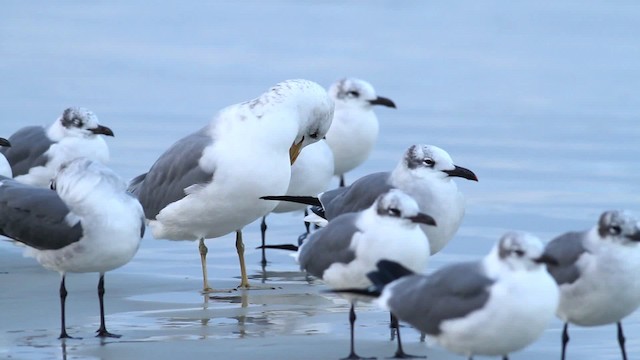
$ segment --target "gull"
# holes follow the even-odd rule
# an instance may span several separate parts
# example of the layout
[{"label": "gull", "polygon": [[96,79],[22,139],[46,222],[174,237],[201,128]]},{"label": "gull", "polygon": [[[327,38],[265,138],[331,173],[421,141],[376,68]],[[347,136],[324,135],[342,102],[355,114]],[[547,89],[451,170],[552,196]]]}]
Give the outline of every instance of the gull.
[{"label": "gull", "polygon": [[218,237],[236,231],[236,247],[240,263],[241,275],[240,288],[249,288],[244,259],[244,247],[241,230],[244,226],[269,213],[278,204],[261,201],[260,197],[273,192],[285,193],[289,185],[291,166],[303,147],[321,140],[329,129],[333,113],[333,102],[326,92],[320,85],[308,80],[287,80],[276,85],[256,99],[227,107],[219,112],[209,124],[196,132],[181,139],[163,153],[148,172],[133,179],[130,184],[130,190],[140,199],[153,235],[156,239],[183,240],[199,240],[199,250],[202,264],[204,292],[213,291],[209,285],[206,266],[207,249],[205,239]]},{"label": "gull", "polygon": [[[2,153],[0,151],[0,176],[2,177],[6,177],[10,178],[13,176],[10,164],[9,163]],[[11,143],[7,139],[3,138],[0,137],[0,147],[4,147],[6,148],[11,147]]]},{"label": "gull", "polygon": [[65,280],[67,273],[99,272],[98,292],[100,308],[100,326],[97,332],[97,337],[120,337],[106,330],[104,311],[104,276],[106,272],[127,264],[137,252],[145,227],[143,210],[138,201],[127,192],[127,183],[103,164],[84,158],[77,158],[67,163],[63,163],[51,183],[52,190],[31,186],[6,178],[0,179],[0,234],[27,245],[26,255],[34,257],[43,267],[60,273],[61,332],[59,338],[70,338],[66,331],[65,320],[65,302],[67,295]]},{"label": "gull", "polygon": [[262,198],[269,200],[279,200],[300,202],[320,207],[314,210],[318,216],[309,215],[310,220],[321,225],[341,214],[362,210],[370,206],[378,196],[392,188],[398,188],[414,198],[419,205],[420,211],[433,216],[437,223],[438,227],[420,226],[429,239],[431,255],[439,252],[451,239],[461,224],[465,209],[464,197],[453,180],[455,176],[475,181],[479,180],[471,170],[455,165],[451,157],[445,150],[433,145],[412,145],[405,152],[402,158],[393,171],[369,174],[359,179],[350,186],[339,188],[322,193],[318,197],[308,196],[267,196]]},{"label": "gull", "polygon": [[343,290],[347,293],[379,297],[374,302],[385,310],[391,311],[398,319],[405,321],[427,335],[428,341],[436,343],[448,350],[472,359],[474,355],[501,356],[506,360],[509,354],[525,347],[540,337],[552,319],[558,303],[559,291],[553,279],[546,270],[544,264],[554,263],[554,259],[543,253],[543,243],[536,237],[527,233],[509,232],[501,237],[488,255],[479,261],[466,262],[449,265],[429,275],[416,274],[410,269],[391,261],[380,261],[377,265],[377,270],[367,274],[374,286],[367,289]]},{"label": "gull", "polygon": [[558,259],[558,264],[548,266],[549,271],[559,285],[561,295],[557,315],[564,322],[561,359],[565,359],[569,323],[581,326],[595,326],[616,323],[618,340],[623,359],[627,359],[624,336],[621,321],[640,306],[640,282],[637,278],[637,273],[640,268],[640,223],[630,214],[623,211],[607,211],[602,213],[597,224],[589,230],[581,232],[568,232],[553,239],[546,247],[545,254]]},{"label": "gull", "polygon": [[[291,168],[291,179],[286,194],[294,196],[319,193],[327,189],[333,176],[334,163],[333,159],[333,155],[325,140],[321,140],[304,148]],[[292,202],[280,202],[270,213],[283,213],[304,211],[306,217],[307,214],[306,205]],[[262,265],[266,266],[265,242],[267,226],[266,221],[267,214],[262,217],[261,229],[262,241]],[[303,237],[309,233],[309,224],[305,221],[306,233]]]},{"label": "gull", "polygon": [[[417,224],[424,224],[430,226],[437,225],[432,217],[419,211],[418,206],[414,199],[397,189],[392,189],[378,197],[370,207],[362,211],[344,214],[335,218],[325,227],[314,233],[300,247],[297,254],[297,260],[303,270],[320,279],[333,289],[368,287],[371,283],[365,274],[374,270],[377,262],[382,259],[393,260],[414,271],[421,271],[426,267],[429,256],[429,241]],[[359,298],[347,295],[347,299],[351,302],[349,317],[351,341],[349,359],[360,358],[355,352],[354,341],[355,306]],[[404,357],[399,335],[397,357]]]},{"label": "gull", "polygon": [[344,174],[363,163],[370,155],[378,135],[379,129],[378,121],[373,109],[374,104],[394,108],[397,108],[392,100],[377,95],[372,85],[364,80],[353,78],[344,78],[331,85],[328,92],[335,101],[335,111],[332,125],[327,135],[327,142],[334,154],[335,162],[334,171],[340,180],[340,186],[345,186]]},{"label": "gull", "polygon": [[72,108],[65,109],[61,116],[57,119],[47,128],[40,126],[30,126],[21,128],[8,139],[14,145],[9,148],[0,148],[0,152],[4,154],[12,169],[14,179],[20,182],[40,187],[48,187],[53,176],[61,164],[79,157],[84,157],[106,163],[109,159],[109,151],[106,143],[103,138],[97,135],[115,136],[110,128],[99,124],[97,116],[92,112],[84,108]]}]

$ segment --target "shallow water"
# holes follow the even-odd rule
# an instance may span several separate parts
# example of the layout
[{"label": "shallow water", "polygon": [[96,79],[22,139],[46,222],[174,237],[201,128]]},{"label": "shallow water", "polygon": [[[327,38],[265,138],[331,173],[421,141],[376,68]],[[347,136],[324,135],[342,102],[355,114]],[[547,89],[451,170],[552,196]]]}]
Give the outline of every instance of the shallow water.
[{"label": "shallow water", "polygon": [[[526,2],[460,0],[449,2],[298,3],[293,1],[204,4],[193,2],[167,2],[150,7],[146,2],[52,3],[4,2],[0,18],[0,136],[8,136],[23,125],[51,123],[66,106],[84,106],[95,111],[102,123],[114,129],[117,137],[108,139],[112,155],[111,167],[128,179],[144,171],[172,142],[204,125],[220,107],[252,98],[282,79],[304,77],[326,85],[343,76],[357,76],[372,82],[379,94],[394,99],[399,109],[377,109],[382,133],[370,160],[347,177],[350,181],[366,173],[391,169],[411,143],[431,143],[445,148],[459,165],[475,170],[480,183],[457,181],[468,199],[467,215],[459,233],[445,250],[432,258],[431,269],[451,262],[481,257],[505,229],[527,230],[547,240],[561,232],[589,228],[602,210],[616,208],[635,210],[640,200],[639,139],[640,91],[640,7],[634,2]],[[323,286],[308,284],[288,254],[271,252],[266,274],[259,267],[259,224],[246,227],[247,257],[254,282],[264,282],[277,289],[228,294],[205,303],[199,293],[201,274],[195,243],[156,241],[148,233],[134,261],[106,276],[109,330],[123,334],[121,339],[101,341],[91,336],[98,323],[95,275],[69,275],[68,322],[71,334],[85,339],[60,344],[58,337],[58,277],[21,256],[21,248],[0,240],[0,357],[18,359],[173,358],[177,357],[276,358],[288,357],[336,359],[348,353],[347,303],[322,292]],[[573,329],[568,358],[619,359],[614,326]],[[359,313],[356,345],[363,355],[389,356],[395,347],[388,341],[387,314],[365,305]],[[235,287],[239,276],[233,239],[229,236],[210,242],[209,272],[216,287]],[[555,321],[541,339],[512,358],[519,359],[559,358],[560,321]],[[293,241],[303,229],[298,215],[269,216],[269,242]],[[629,358],[640,357],[640,317],[635,314],[624,320]],[[428,353],[413,330],[405,329],[407,351]],[[437,348],[427,350],[431,359],[456,358]]]}]

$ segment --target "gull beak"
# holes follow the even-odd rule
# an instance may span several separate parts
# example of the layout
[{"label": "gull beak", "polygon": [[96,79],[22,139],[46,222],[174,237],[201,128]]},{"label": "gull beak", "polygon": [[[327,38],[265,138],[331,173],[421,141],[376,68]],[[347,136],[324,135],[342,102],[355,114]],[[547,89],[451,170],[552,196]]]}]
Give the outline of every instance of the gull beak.
[{"label": "gull beak", "polygon": [[476,175],[470,170],[463,167],[457,166],[455,166],[453,170],[443,170],[444,173],[448,174],[448,176],[455,177],[461,177],[469,180],[478,181],[478,179]]},{"label": "gull beak", "polygon": [[369,103],[372,105],[382,105],[387,107],[396,108],[396,107],[395,103],[391,100],[387,98],[383,97],[377,97],[377,98],[373,100],[369,100]]},{"label": "gull beak", "polygon": [[303,136],[303,138],[300,142],[296,144],[294,140],[294,142],[290,148],[289,152],[291,165],[293,165],[300,153],[302,149],[302,145],[304,138]]},{"label": "gull beak", "polygon": [[11,143],[7,139],[3,138],[0,137],[0,146],[5,147],[11,147]]},{"label": "gull beak", "polygon": [[414,223],[418,223],[423,224],[435,226],[437,225],[435,219],[432,217],[426,214],[422,213],[418,213],[417,215],[407,218],[410,220]]},{"label": "gull beak", "polygon": [[89,129],[93,134],[100,134],[113,137],[114,135],[113,131],[109,128],[105,126],[100,125],[95,128]]},{"label": "gull beak", "polygon": [[547,254],[544,254],[539,257],[540,258],[534,259],[533,260],[534,262],[539,264],[543,263],[548,265],[555,266],[559,265],[558,260],[551,256]]},{"label": "gull beak", "polygon": [[636,242],[640,242],[640,230],[638,231],[637,231],[632,234],[625,236],[630,240]]}]

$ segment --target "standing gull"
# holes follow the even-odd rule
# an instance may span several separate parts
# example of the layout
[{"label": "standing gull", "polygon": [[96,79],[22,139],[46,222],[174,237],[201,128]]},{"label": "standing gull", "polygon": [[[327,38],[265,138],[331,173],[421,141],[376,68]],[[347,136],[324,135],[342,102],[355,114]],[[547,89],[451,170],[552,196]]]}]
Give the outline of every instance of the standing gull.
[{"label": "standing gull", "polygon": [[[393,260],[416,272],[424,270],[429,257],[429,241],[417,225],[422,224],[432,226],[437,225],[433,218],[419,211],[417,203],[411,197],[399,190],[393,189],[381,195],[370,207],[360,212],[344,214],[335,218],[324,228],[314,233],[300,247],[297,258],[300,268],[321,279],[329,286],[334,289],[367,287],[371,284],[365,274],[375,269],[375,264],[382,259]],[[354,342],[355,305],[359,297],[347,296],[351,304],[349,317],[351,338],[349,359],[356,359],[360,357],[355,353]],[[399,335],[397,357],[409,356],[403,353]]]},{"label": "standing gull", "polygon": [[175,143],[155,163],[148,172],[133,179],[129,189],[140,199],[154,237],[158,239],[181,240],[198,240],[202,266],[204,291],[211,291],[207,276],[205,239],[218,237],[236,231],[236,247],[240,263],[242,288],[249,288],[244,259],[244,248],[241,229],[246,225],[270,212],[278,204],[261,201],[260,197],[273,192],[286,193],[290,179],[291,166],[303,147],[316,142],[324,137],[330,126],[333,113],[333,102],[324,89],[317,84],[307,80],[287,80],[276,85],[256,99],[227,107],[219,112],[207,126]]},{"label": "standing gull", "polygon": [[595,326],[617,323],[618,340],[623,359],[627,359],[624,337],[621,320],[636,310],[640,305],[640,281],[637,276],[640,269],[640,223],[630,214],[620,211],[606,211],[601,215],[597,224],[589,230],[582,232],[570,232],[553,239],[546,248],[544,253],[557,259],[559,264],[547,266],[549,271],[560,287],[560,302],[557,312],[558,317],[565,322],[562,338],[562,351],[561,358],[565,360],[569,323],[581,326]]},{"label": "standing gull", "polygon": [[0,152],[5,156],[11,166],[15,180],[24,183],[40,187],[48,187],[51,180],[61,164],[79,157],[84,157],[104,163],[109,160],[109,151],[106,143],[102,137],[97,135],[114,136],[112,130],[99,124],[97,116],[92,112],[83,108],[67,108],[59,118],[47,128],[40,126],[29,126],[20,129],[8,139],[14,145],[9,148],[0,148]]},{"label": "standing gull", "polygon": [[[12,176],[12,172],[11,167],[4,155],[0,152],[0,176],[11,178]],[[0,147],[5,147],[7,148],[11,146],[11,144],[8,140],[4,138],[0,138]]]},{"label": "standing gull", "polygon": [[[286,194],[292,196],[299,196],[309,194],[315,194],[326,190],[330,183],[333,173],[334,166],[332,153],[325,140],[321,140],[304,148],[291,168],[291,177],[288,189]],[[272,211],[272,213],[304,212],[307,216],[306,205],[292,202],[280,202]],[[266,220],[267,214],[262,219],[261,227],[262,243],[262,265],[266,266],[265,244],[267,227]],[[306,233],[302,235],[303,239],[309,232],[309,224],[305,221]]]},{"label": "standing gull", "polygon": [[24,184],[5,178],[0,181],[0,233],[27,245],[27,254],[36,258],[39,263],[46,268],[60,273],[61,331],[59,338],[70,338],[66,331],[65,320],[65,303],[66,297],[65,278],[67,273],[99,272],[98,290],[100,309],[100,326],[97,332],[99,337],[120,337],[107,331],[104,314],[104,273],[129,263],[136,252],[144,232],[144,216],[142,208],[138,201],[126,191],[126,182],[102,164],[83,158],[78,158],[68,163],[64,163],[50,184],[55,191]]},{"label": "standing gull", "polygon": [[419,205],[420,211],[433,216],[437,223],[438,227],[420,226],[429,239],[432,254],[437,253],[449,242],[460,226],[465,210],[464,198],[452,178],[460,177],[477,182],[477,177],[472,171],[454,164],[449,154],[441,148],[431,145],[413,145],[407,149],[401,160],[392,172],[383,172],[370,174],[359,179],[351,185],[322,193],[318,197],[266,196],[265,199],[301,202],[321,207],[315,210],[322,218],[318,223],[323,224],[341,214],[362,210],[370,206],[378,196],[392,188],[398,188],[414,198]]},{"label": "standing gull", "polygon": [[553,263],[554,259],[543,254],[543,245],[539,239],[526,233],[509,232],[502,237],[490,253],[483,260],[449,265],[429,275],[416,274],[400,265],[389,261],[378,262],[378,270],[367,275],[375,285],[367,289],[345,291],[363,295],[380,296],[376,301],[383,309],[391,311],[399,319],[407,322],[427,335],[427,339],[438,344],[452,352],[472,358],[476,355],[493,356],[502,356],[504,360],[508,360],[508,354],[522,349],[540,337],[552,319],[558,303],[558,288],[544,267],[544,263]]},{"label": "standing gull", "polygon": [[331,85],[328,92],[335,101],[335,111],[332,125],[327,135],[327,141],[334,155],[334,172],[340,179],[340,186],[345,186],[344,174],[363,163],[370,155],[378,135],[379,129],[378,121],[373,109],[373,105],[381,105],[396,108],[394,102],[387,98],[378,96],[371,84],[363,80],[355,78],[344,78]]}]

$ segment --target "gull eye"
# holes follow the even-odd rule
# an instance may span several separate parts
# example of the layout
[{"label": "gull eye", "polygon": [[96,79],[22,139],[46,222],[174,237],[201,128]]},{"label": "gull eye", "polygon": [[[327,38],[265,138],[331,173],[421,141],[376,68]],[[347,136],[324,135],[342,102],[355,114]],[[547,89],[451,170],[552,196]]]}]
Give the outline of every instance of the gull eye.
[{"label": "gull eye", "polygon": [[521,250],[514,250],[513,253],[519,257],[523,257],[525,255],[525,251]]},{"label": "gull eye", "polygon": [[318,131],[315,132],[309,135],[310,137],[310,138],[314,139],[318,139],[319,135],[318,136]]},{"label": "gull eye", "polygon": [[435,161],[433,159],[429,158],[424,158],[422,162],[423,164],[429,167],[433,167],[435,165]]},{"label": "gull eye", "polygon": [[348,91],[347,94],[347,96],[352,97],[359,97],[360,95],[358,91]]},{"label": "gull eye", "polygon": [[81,127],[83,124],[82,120],[79,118],[76,117],[72,119],[72,124],[76,127]]},{"label": "gull eye", "polygon": [[621,234],[622,230],[620,226],[616,225],[614,225],[609,227],[609,233],[612,235],[617,235]]},{"label": "gull eye", "polygon": [[392,216],[393,217],[400,217],[401,215],[401,211],[399,209],[393,208],[389,208],[387,211],[388,215]]}]

